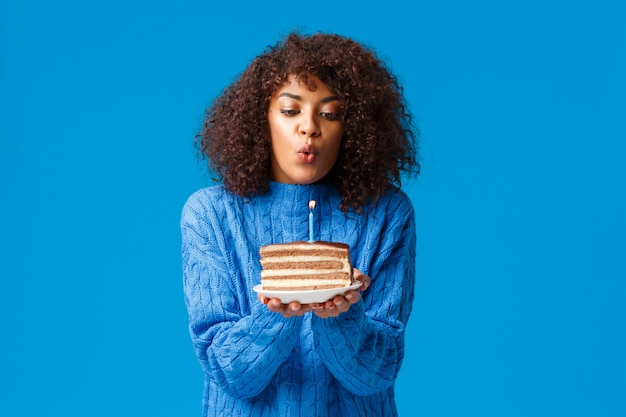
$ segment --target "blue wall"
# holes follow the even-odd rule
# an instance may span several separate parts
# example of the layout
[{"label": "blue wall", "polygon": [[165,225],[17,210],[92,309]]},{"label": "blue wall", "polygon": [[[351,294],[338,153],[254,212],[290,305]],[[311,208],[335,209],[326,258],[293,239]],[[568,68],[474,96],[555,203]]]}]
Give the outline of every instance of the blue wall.
[{"label": "blue wall", "polygon": [[187,195],[210,182],[191,145],[206,106],[258,52],[291,30],[338,32],[377,48],[399,76],[423,136],[423,175],[405,183],[417,209],[419,270],[414,312],[407,333],[407,357],[397,384],[397,401],[402,416],[626,416],[625,294],[626,262],[626,174],[623,161],[626,150],[626,9],[623,2],[532,1],[503,5],[508,2],[417,1],[410,12],[401,2],[303,2],[215,5],[199,1],[6,1],[0,3],[0,280],[1,354],[0,361],[0,416],[198,416],[203,378],[189,340],[181,287],[178,219]]}]

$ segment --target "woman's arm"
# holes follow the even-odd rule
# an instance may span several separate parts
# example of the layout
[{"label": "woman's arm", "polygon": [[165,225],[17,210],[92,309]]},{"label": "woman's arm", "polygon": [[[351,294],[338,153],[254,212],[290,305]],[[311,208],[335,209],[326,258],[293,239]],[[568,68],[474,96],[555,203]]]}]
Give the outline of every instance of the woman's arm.
[{"label": "woman's arm", "polygon": [[285,361],[292,349],[301,324],[301,318],[287,319],[268,311],[263,304],[242,302],[248,297],[241,294],[248,289],[238,283],[246,281],[240,277],[247,269],[236,264],[238,258],[231,253],[238,249],[230,244],[221,231],[223,219],[210,206],[210,202],[191,198],[185,206],[181,221],[184,291],[189,317],[190,332],[197,356],[205,372],[213,382],[234,396],[248,398],[259,394],[269,383],[279,366]]}]

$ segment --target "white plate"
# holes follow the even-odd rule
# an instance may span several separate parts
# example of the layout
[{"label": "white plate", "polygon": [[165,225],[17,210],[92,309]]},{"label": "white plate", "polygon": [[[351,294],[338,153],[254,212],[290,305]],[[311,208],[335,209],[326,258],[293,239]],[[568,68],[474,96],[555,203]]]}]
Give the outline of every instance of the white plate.
[{"label": "white plate", "polygon": [[293,301],[297,301],[302,304],[319,303],[327,301],[337,295],[341,295],[350,290],[356,290],[363,284],[359,281],[355,281],[353,285],[346,287],[319,290],[291,291],[264,290],[260,284],[256,286],[252,289],[256,292],[269,298],[279,298],[285,305]]}]

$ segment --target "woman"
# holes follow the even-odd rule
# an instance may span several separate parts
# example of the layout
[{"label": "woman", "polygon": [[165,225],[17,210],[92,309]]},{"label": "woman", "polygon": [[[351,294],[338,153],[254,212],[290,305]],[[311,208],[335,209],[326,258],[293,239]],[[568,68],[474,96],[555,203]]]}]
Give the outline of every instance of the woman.
[{"label": "woman", "polygon": [[[195,192],[185,204],[181,222],[184,287],[194,348],[205,373],[203,416],[395,416],[394,385],[404,354],[404,330],[411,311],[415,274],[415,243],[414,212],[408,197],[399,189],[401,172],[418,173],[417,148],[410,117],[396,79],[373,52],[349,38],[324,34],[303,36],[292,34],[262,54],[217,98],[208,112],[197,145],[223,184]],[[257,297],[252,288],[260,282],[259,248],[264,245],[307,239],[308,200],[316,200],[315,236],[319,240],[348,243],[357,279],[364,284],[359,288],[317,305],[282,304],[280,300]]]}]

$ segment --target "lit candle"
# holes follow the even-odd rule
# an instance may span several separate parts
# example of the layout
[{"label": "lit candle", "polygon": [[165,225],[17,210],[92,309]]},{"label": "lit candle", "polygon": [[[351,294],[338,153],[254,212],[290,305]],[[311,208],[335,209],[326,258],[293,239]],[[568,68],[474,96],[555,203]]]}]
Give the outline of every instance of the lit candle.
[{"label": "lit candle", "polygon": [[313,210],[315,207],[315,200],[310,200],[309,203],[309,210],[310,208],[309,217],[309,242],[314,242],[313,223]]}]

